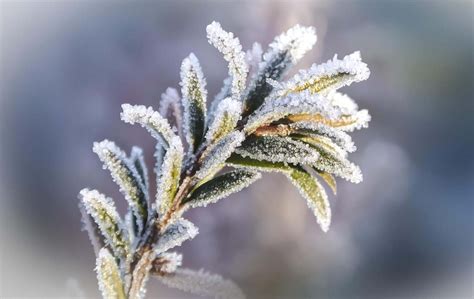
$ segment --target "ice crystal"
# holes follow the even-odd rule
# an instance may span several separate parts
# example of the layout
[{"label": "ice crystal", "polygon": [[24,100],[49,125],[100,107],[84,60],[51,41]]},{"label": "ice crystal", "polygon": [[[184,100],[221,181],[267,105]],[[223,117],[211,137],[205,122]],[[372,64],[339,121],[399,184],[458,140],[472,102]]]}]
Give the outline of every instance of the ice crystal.
[{"label": "ice crystal", "polygon": [[171,287],[199,295],[204,296],[225,299],[244,299],[245,296],[238,286],[231,281],[223,279],[220,275],[211,274],[202,270],[198,271],[187,269],[178,269],[176,272],[170,275],[166,275],[159,278],[163,283]]},{"label": "ice crystal", "polygon": [[182,244],[185,240],[192,239],[198,234],[198,229],[190,221],[180,218],[168,227],[163,233],[154,248],[155,252],[158,254],[160,254]]},{"label": "ice crystal", "polygon": [[206,30],[209,43],[216,47],[224,56],[224,58],[229,64],[229,74],[232,79],[232,98],[235,100],[240,100],[242,92],[245,88],[248,70],[247,63],[245,59],[245,54],[242,50],[242,47],[238,38],[234,38],[233,33],[224,31],[218,22],[213,22],[207,26]]},{"label": "ice crystal", "polygon": [[183,60],[181,67],[181,84],[182,99],[184,110],[184,125],[183,129],[191,152],[193,152],[199,145],[202,139],[204,132],[204,128],[206,116],[206,105],[207,97],[206,82],[198,60],[192,52],[188,57]]},{"label": "ice crystal", "polygon": [[[111,141],[95,142],[93,149],[118,185],[128,204],[123,220],[116,210],[113,201],[95,190],[83,189],[80,193],[80,206],[84,225],[96,253],[99,285],[104,298],[144,298],[148,276],[155,276],[167,285],[197,294],[219,298],[244,298],[243,293],[235,284],[216,275],[181,268],[182,254],[167,251],[198,235],[198,229],[182,216],[188,209],[207,206],[247,187],[260,178],[262,172],[276,172],[284,175],[298,190],[315,216],[322,230],[327,233],[331,222],[331,210],[324,183],[336,194],[338,177],[357,183],[363,179],[359,167],[349,160],[349,153],[357,150],[349,134],[354,130],[367,127],[370,117],[367,110],[362,109],[348,96],[338,91],[341,87],[367,79],[370,71],[357,52],[340,59],[336,56],[327,62],[299,72],[291,78],[282,80],[284,75],[316,42],[315,28],[297,25],[277,37],[264,52],[257,42],[245,54],[238,38],[231,33],[224,31],[219,23],[213,22],[206,29],[208,41],[221,52],[228,63],[229,75],[207,111],[206,82],[198,60],[192,53],[182,61],[180,76],[181,97],[176,89],[168,88],[162,95],[159,110],[139,105],[122,104],[121,119],[127,123],[142,125],[157,141],[154,152],[156,189],[153,195],[142,148],[132,147],[129,157]],[[151,203],[149,196],[153,196],[157,199]]]}]

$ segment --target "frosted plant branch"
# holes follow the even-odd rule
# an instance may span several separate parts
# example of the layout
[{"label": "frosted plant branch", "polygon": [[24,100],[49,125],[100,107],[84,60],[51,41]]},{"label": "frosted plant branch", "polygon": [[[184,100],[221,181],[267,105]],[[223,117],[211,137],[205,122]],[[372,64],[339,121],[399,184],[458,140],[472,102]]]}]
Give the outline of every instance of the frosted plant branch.
[{"label": "frosted plant branch", "polygon": [[182,61],[180,75],[181,95],[175,88],[168,88],[162,95],[159,110],[139,105],[123,104],[120,116],[125,123],[142,125],[156,140],[154,172],[157,187],[152,194],[148,168],[141,148],[133,147],[128,155],[113,142],[106,140],[94,143],[93,149],[118,186],[128,205],[128,210],[123,216],[118,213],[113,200],[95,190],[83,189],[79,195],[83,222],[97,257],[96,272],[103,298],[143,298],[146,293],[146,283],[152,275],[167,285],[196,294],[218,298],[243,298],[244,294],[234,283],[217,275],[181,268],[183,255],[169,251],[198,236],[198,228],[182,216],[191,208],[205,207],[249,186],[260,178],[262,172],[276,172],[285,175],[306,201],[322,230],[327,233],[331,222],[331,211],[329,199],[321,180],[336,194],[336,176],[358,184],[362,179],[360,168],[349,160],[349,154],[357,150],[349,134],[354,130],[367,127],[370,117],[367,110],[360,110],[354,100],[337,90],[343,87],[367,79],[370,73],[358,51],[339,60],[337,56],[323,64],[316,64],[287,80],[283,78],[287,70],[301,59],[316,41],[315,28],[297,25],[275,38],[266,51],[256,42],[249,51],[244,52],[239,40],[232,33],[224,31],[219,23],[213,22],[206,28],[208,41],[220,51],[228,63],[229,76],[208,110],[206,80],[197,57],[192,53]]}]

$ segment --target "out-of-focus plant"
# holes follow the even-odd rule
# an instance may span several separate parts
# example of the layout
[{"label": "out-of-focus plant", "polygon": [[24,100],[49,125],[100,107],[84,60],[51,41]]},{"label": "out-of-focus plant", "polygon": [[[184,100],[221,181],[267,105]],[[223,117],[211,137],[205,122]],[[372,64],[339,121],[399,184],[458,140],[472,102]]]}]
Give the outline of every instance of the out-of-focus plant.
[{"label": "out-of-focus plant", "polygon": [[151,199],[148,172],[141,148],[133,147],[129,156],[112,142],[107,140],[95,143],[93,149],[118,185],[128,204],[128,210],[123,219],[116,210],[113,200],[95,190],[83,189],[79,196],[84,225],[97,255],[97,275],[101,292],[105,298],[144,298],[148,276],[155,276],[167,285],[198,294],[222,298],[242,298],[244,294],[235,284],[216,275],[181,268],[182,255],[170,250],[197,235],[198,229],[182,216],[185,211],[198,207],[204,207],[248,186],[260,178],[262,172],[279,172],[285,175],[298,189],[315,215],[323,231],[328,231],[331,219],[331,211],[326,192],[318,179],[325,181],[332,191],[336,192],[335,175],[358,184],[362,179],[361,170],[347,159],[347,154],[356,150],[348,132],[367,126],[370,119],[367,110],[358,110],[356,103],[346,95],[336,92],[339,88],[368,78],[369,70],[357,51],[341,60],[336,56],[327,62],[299,72],[287,81],[280,81],[284,75],[316,42],[315,28],[296,25],[276,38],[265,53],[258,42],[245,54],[238,39],[232,33],[224,31],[218,23],[214,22],[207,27],[208,41],[221,52],[228,63],[229,75],[208,110],[206,83],[197,58],[191,53],[181,65],[181,97],[176,89],[170,88],[162,95],[159,112],[144,106],[122,105],[121,119],[128,123],[141,125],[157,140],[154,169],[157,187],[155,199]]}]

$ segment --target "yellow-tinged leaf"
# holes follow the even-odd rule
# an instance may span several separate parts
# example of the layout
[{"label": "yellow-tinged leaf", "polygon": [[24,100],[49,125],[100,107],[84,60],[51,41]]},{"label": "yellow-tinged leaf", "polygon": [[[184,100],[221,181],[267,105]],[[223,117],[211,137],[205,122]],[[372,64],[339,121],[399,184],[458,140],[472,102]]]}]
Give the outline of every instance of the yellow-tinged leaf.
[{"label": "yellow-tinged leaf", "polygon": [[330,205],[328,200],[327,195],[324,189],[321,185],[316,178],[302,168],[296,166],[291,173],[286,175],[295,186],[296,186],[300,193],[307,201],[308,206],[312,209],[316,217],[319,224],[324,232],[328,231],[331,220],[331,212]]},{"label": "yellow-tinged leaf", "polygon": [[106,248],[102,248],[99,253],[97,260],[96,268],[99,285],[103,298],[110,299],[124,299],[126,298],[121,277],[120,272],[114,257],[110,253]]}]

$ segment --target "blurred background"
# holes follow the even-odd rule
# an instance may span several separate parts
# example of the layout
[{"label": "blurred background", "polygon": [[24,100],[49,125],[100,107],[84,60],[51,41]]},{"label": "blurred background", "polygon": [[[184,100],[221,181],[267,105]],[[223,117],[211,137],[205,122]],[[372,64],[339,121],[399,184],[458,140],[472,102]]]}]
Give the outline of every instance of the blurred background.
[{"label": "blurred background", "polygon": [[[221,22],[224,28],[235,33],[247,49],[256,40],[266,45],[278,34],[297,23],[315,26],[318,32],[318,43],[296,69],[360,50],[372,73],[369,80],[343,89],[364,108],[368,108],[373,118],[369,128],[353,134],[359,150],[350,156],[363,170],[364,182],[356,186],[339,180],[338,197],[331,196],[333,223],[327,235],[321,231],[305,202],[285,178],[279,175],[268,175],[249,188],[205,209],[195,209],[187,215],[200,229],[200,235],[182,246],[185,267],[209,270],[236,281],[251,298],[473,298],[473,206],[474,194],[473,1],[341,1],[171,1],[167,2],[11,1],[0,3],[1,31],[0,146],[1,298],[99,297],[94,271],[95,258],[86,233],[82,231],[76,193],[85,186],[96,188],[115,199],[123,212],[125,202],[91,150],[92,142],[109,138],[128,151],[134,144],[144,148],[148,165],[153,165],[154,140],[142,129],[122,123],[119,118],[120,104],[127,102],[158,107],[160,94],[169,86],[178,87],[180,61],[192,51],[200,58],[211,96],[218,91],[227,72],[226,64],[219,53],[206,42],[205,26],[213,20]],[[194,298],[188,294],[168,288],[152,279],[149,283],[149,298]]]}]

